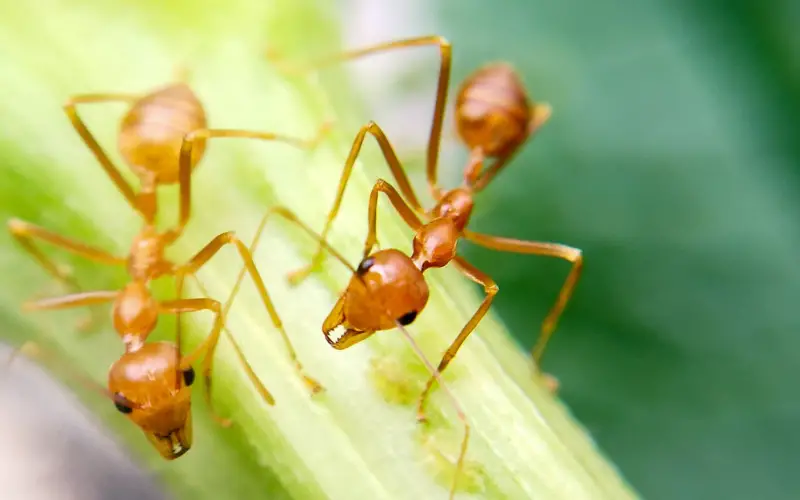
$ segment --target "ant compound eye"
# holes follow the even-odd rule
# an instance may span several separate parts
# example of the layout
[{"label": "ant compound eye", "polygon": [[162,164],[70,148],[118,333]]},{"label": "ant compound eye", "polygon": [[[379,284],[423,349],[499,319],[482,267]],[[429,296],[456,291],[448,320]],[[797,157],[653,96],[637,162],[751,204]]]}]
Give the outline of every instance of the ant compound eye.
[{"label": "ant compound eye", "polygon": [[183,371],[183,379],[186,386],[191,386],[193,383],[195,379],[195,373],[192,367],[189,367],[187,370]]},{"label": "ant compound eye", "polygon": [[119,393],[115,393],[114,403],[117,410],[124,414],[128,414],[133,411],[132,407],[128,406],[121,401],[128,401]]},{"label": "ant compound eye", "polygon": [[356,270],[357,275],[362,275],[366,273],[374,264],[374,258],[370,257],[361,261],[361,262]]},{"label": "ant compound eye", "polygon": [[398,319],[398,321],[401,325],[406,326],[410,324],[414,321],[417,316],[417,311],[412,311],[410,312],[405,314]]}]

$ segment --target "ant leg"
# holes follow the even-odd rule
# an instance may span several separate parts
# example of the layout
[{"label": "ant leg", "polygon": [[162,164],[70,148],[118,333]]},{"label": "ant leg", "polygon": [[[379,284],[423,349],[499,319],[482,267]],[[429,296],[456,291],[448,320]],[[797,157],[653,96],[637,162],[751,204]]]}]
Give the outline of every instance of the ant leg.
[{"label": "ant leg", "polygon": [[[181,359],[177,366],[178,371],[188,369],[202,354],[203,358],[203,373],[205,381],[205,397],[213,418],[224,427],[230,426],[230,420],[220,417],[215,410],[211,396],[211,373],[213,366],[213,355],[217,346],[220,332],[224,331],[234,347],[235,352],[246,373],[265,402],[270,405],[274,405],[276,401],[257,376],[244,355],[243,351],[230,333],[224,323],[224,314],[218,301],[206,297],[202,299],[179,299],[175,301],[163,302],[160,306],[160,311],[178,315],[182,312],[193,312],[201,310],[211,310],[215,315],[215,319],[211,334],[189,355]],[[196,276],[192,275],[204,294],[208,293]]]},{"label": "ant leg", "polygon": [[[194,274],[225,246],[231,244],[235,246],[260,295],[262,302],[274,325],[279,331],[294,366],[300,376],[313,393],[320,392],[323,388],[317,381],[305,374],[296,352],[292,344],[280,318],[270,298],[265,285],[248,249],[232,231],[218,235],[185,264],[177,267],[173,271],[175,275],[183,275]],[[230,307],[231,299],[229,298],[225,306],[226,310]]]},{"label": "ant leg", "polygon": [[583,258],[581,250],[561,244],[519,240],[486,235],[465,230],[464,237],[468,240],[487,248],[507,252],[541,255],[564,259],[572,263],[572,267],[561,289],[554,305],[548,313],[542,324],[540,337],[531,352],[538,368],[541,363],[541,359],[548,342],[554,331],[558,321],[569,300],[578,281],[583,267]]},{"label": "ant leg", "polygon": [[[182,319],[181,312],[179,311],[175,313],[175,360],[176,372],[180,371],[182,355],[182,340],[183,336],[182,331]],[[183,296],[184,276],[182,275],[175,276],[176,300],[183,300]],[[180,385],[180,374],[176,373],[175,383],[176,385],[176,390]]]},{"label": "ant leg", "polygon": [[[35,225],[18,219],[11,219],[8,223],[9,231],[27,253],[50,275],[75,293],[80,293],[81,289],[68,270],[56,264],[39,249],[34,243],[35,239],[41,240],[88,259],[110,265],[125,265],[126,259],[112,255],[102,250],[77,242]],[[79,322],[78,329],[82,331],[87,331],[94,322],[91,312],[87,317]]]},{"label": "ant leg", "polygon": [[467,421],[466,416],[458,401],[441,378],[441,369],[435,370],[432,365],[413,338],[410,334],[400,322],[396,320],[396,325],[431,374],[432,380],[436,380],[444,391],[454,408],[458,418],[464,426],[464,436],[460,448],[459,455],[456,462],[456,468],[449,496],[449,500],[453,500],[458,485],[458,481],[463,470],[466,452],[470,435],[470,427]]},{"label": "ant leg", "polygon": [[65,281],[69,279],[68,273],[61,269],[43,254],[33,243],[33,239],[39,239],[88,259],[110,265],[123,265],[127,262],[125,258],[115,256],[105,251],[74,241],[48,230],[22,220],[13,218],[8,223],[9,232],[33,257],[46,271],[58,280]]},{"label": "ant leg", "polygon": [[94,137],[78,114],[77,105],[82,104],[115,102],[134,103],[139,97],[131,94],[85,94],[72,97],[62,106],[73,126],[89,149],[91,150],[103,169],[133,208],[142,214],[142,211],[137,200],[137,195],[131,186],[124,178]]},{"label": "ant leg", "polygon": [[[252,384],[254,385],[261,396],[269,405],[274,405],[275,401],[272,395],[256,374],[244,355],[243,351],[226,325],[223,325],[223,331],[228,339],[231,343],[238,358]],[[205,287],[196,275],[192,274],[191,276],[205,298],[209,298],[210,295]],[[222,314],[226,317],[231,304],[226,303]]]},{"label": "ant leg", "polygon": [[201,356],[203,356],[203,363],[202,372],[205,384],[205,390],[204,394],[212,416],[222,427],[228,427],[231,423],[229,419],[221,418],[214,408],[213,401],[211,397],[211,374],[213,358],[224,322],[224,318],[220,303],[213,299],[204,298],[200,299],[196,298],[182,298],[172,301],[164,301],[159,304],[159,313],[172,314],[178,315],[185,312],[210,311],[215,315],[211,332],[192,353],[182,358],[176,367],[178,371],[186,371]]},{"label": "ant leg", "polygon": [[[449,347],[443,356],[437,368],[437,373],[441,374],[457,353],[463,343],[476,327],[488,311],[493,300],[498,291],[498,287],[490,277],[476,268],[460,256],[455,256],[453,262],[459,271],[475,282],[483,286],[486,296],[476,311]],[[424,405],[428,397],[434,381],[439,380],[435,377],[430,377],[418,401],[418,420],[425,421]]]},{"label": "ant leg", "polygon": [[478,192],[484,189],[490,182],[514,157],[524,143],[532,137],[535,132],[545,124],[552,114],[552,109],[550,105],[545,103],[539,103],[531,106],[531,116],[524,140],[515,145],[512,149],[502,156],[497,158],[491,166],[478,175],[477,179],[467,183],[471,186],[474,192]]},{"label": "ant leg", "polygon": [[42,299],[24,303],[22,307],[23,311],[56,310],[101,304],[111,302],[115,300],[119,292],[115,291],[89,291]]},{"label": "ant leg", "polygon": [[312,150],[321,142],[333,126],[330,122],[325,122],[319,129],[315,137],[308,139],[304,139],[268,132],[259,132],[235,129],[197,129],[189,133],[183,138],[179,158],[179,170],[180,202],[178,227],[169,231],[166,237],[169,242],[175,241],[181,234],[191,215],[191,190],[192,156],[195,142],[216,138],[232,138],[253,139],[279,142],[295,146],[301,149]]},{"label": "ant leg", "polygon": [[379,179],[371,190],[368,207],[368,233],[364,245],[362,260],[368,256],[374,246],[377,242],[377,218],[378,196],[381,192],[386,195],[393,206],[412,230],[416,231],[422,226],[422,222],[419,218],[405,202],[394,187],[383,179]]},{"label": "ant leg", "polygon": [[[440,57],[435,104],[427,148],[426,172],[429,185],[432,194],[435,199],[440,199],[441,189],[437,183],[437,167],[440,143],[451,68],[451,45],[446,39],[440,36],[424,36],[400,40],[386,42],[325,57],[298,68],[286,64],[282,64],[284,71],[290,73],[302,73],[321,68],[334,63],[357,59],[365,56],[397,49],[435,45],[439,48]],[[268,59],[280,63],[274,55],[268,54]]]},{"label": "ant leg", "polygon": [[[386,135],[376,123],[370,122],[361,128],[355,138],[346,162],[338,185],[337,194],[332,207],[328,214],[326,222],[321,234],[321,239],[326,240],[333,222],[339,211],[346,187],[359,154],[367,133],[371,134],[377,141],[390,170],[406,200],[417,213],[424,215],[425,211],[422,207],[398,158]],[[308,265],[289,274],[289,281],[295,285],[306,279],[323,260],[322,246],[319,246]]]},{"label": "ant leg", "polygon": [[[222,330],[232,345],[236,355],[245,372],[257,391],[267,404],[274,405],[276,400],[258,377],[238,344],[223,320]],[[212,415],[220,424],[227,427],[231,421],[218,416],[214,410],[211,398],[211,383],[210,374],[213,363],[213,350],[209,349],[206,359],[208,359],[206,371],[205,390],[205,396]],[[176,370],[180,372],[187,364],[181,360],[181,341],[182,337],[181,310],[176,311]],[[204,285],[195,274],[190,274],[206,300],[213,301]],[[178,302],[182,302],[183,274],[176,278]],[[222,309],[222,317],[227,317],[228,307]],[[176,384],[180,383],[180,376],[176,376]]]},{"label": "ant leg", "polygon": [[[351,265],[341,254],[327,243],[322,237],[303,222],[291,211],[287,208],[281,206],[277,206],[269,209],[262,218],[257,229],[250,247],[250,254],[254,255],[258,247],[263,232],[268,222],[274,214],[289,222],[294,224],[302,229],[310,236],[319,242],[320,246],[326,250],[354,274],[356,273],[356,268]],[[226,313],[233,301],[239,289],[245,273],[245,267],[240,272],[228,298],[224,310]]]},{"label": "ant leg", "polygon": [[[298,226],[318,242],[320,246],[326,250],[353,273],[357,270],[335,249],[328,244],[326,240],[298,218],[295,213],[285,207],[280,206],[276,206],[269,209],[262,218],[256,231],[251,245],[249,249],[250,254],[254,255],[258,247],[263,232],[268,222],[274,214]],[[225,307],[229,307],[238,292],[245,273],[246,268],[243,268],[240,272],[234,285]]]}]

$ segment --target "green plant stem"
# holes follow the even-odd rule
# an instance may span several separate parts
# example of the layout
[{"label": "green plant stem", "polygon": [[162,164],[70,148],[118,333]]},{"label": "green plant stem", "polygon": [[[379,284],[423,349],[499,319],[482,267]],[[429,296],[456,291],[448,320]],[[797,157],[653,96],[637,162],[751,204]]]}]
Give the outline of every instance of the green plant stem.
[{"label": "green plant stem", "polygon": [[[3,160],[0,213],[20,217],[124,255],[139,223],[68,124],[59,106],[71,94],[106,91],[146,91],[167,82],[176,65],[188,65],[192,84],[207,108],[212,126],[277,131],[308,138],[327,117],[334,116],[339,127],[321,147],[309,154],[272,144],[227,140],[213,141],[194,178],[193,222],[171,253],[175,260],[184,260],[220,231],[235,230],[247,242],[268,206],[286,205],[315,227],[320,227],[333,195],[352,134],[347,124],[358,123],[351,94],[343,86],[281,76],[259,56],[267,45],[292,55],[336,46],[336,30],[318,0],[211,2],[140,3],[118,2],[80,9],[52,0],[31,4],[24,13],[9,5],[0,7],[0,42],[4,55],[0,68],[5,87],[0,106],[3,123],[0,150]],[[267,230],[255,259],[307,371],[325,386],[326,392],[312,398],[292,368],[281,341],[250,284],[245,286],[227,321],[255,370],[278,401],[273,408],[264,403],[247,380],[229,345],[223,341],[215,360],[214,397],[218,407],[236,423],[232,429],[220,429],[211,422],[199,397],[195,397],[195,446],[184,458],[166,464],[148,449],[143,436],[103,401],[94,403],[183,496],[218,498],[235,494],[304,499],[445,499],[462,430],[441,390],[433,393],[429,426],[415,424],[414,403],[428,374],[397,332],[385,332],[346,352],[332,351],[320,335],[320,324],[349,275],[330,258],[321,272],[294,290],[285,283],[285,273],[303,264],[313,249],[311,241],[282,223]],[[475,498],[622,499],[635,496],[563,407],[534,382],[532,365],[490,314],[462,349],[444,377],[463,407],[473,431],[460,491]],[[14,342],[29,336],[55,342],[69,359],[103,381],[103,372],[119,352],[118,340],[105,331],[87,340],[64,327],[77,313],[61,312],[21,315],[19,302],[46,286],[46,276],[3,234],[6,253],[1,264],[7,285],[0,293],[3,325]],[[471,284],[451,269],[431,274],[432,300],[410,330],[434,363],[477,306],[479,300]],[[366,200],[375,175],[386,175],[377,152],[370,146],[352,181],[331,242],[345,255],[357,259],[366,229]],[[234,251],[224,251],[199,273],[213,295],[224,299],[241,264]],[[64,256],[82,285],[100,288],[119,287],[122,274]],[[121,109],[109,105],[85,112],[91,128],[111,153]],[[385,210],[378,221],[381,246],[410,249],[410,231]],[[189,331],[189,343],[195,345],[208,330],[211,318],[197,317]],[[174,219],[174,191],[162,196],[165,225]],[[164,320],[160,335],[167,339],[175,324]]]}]

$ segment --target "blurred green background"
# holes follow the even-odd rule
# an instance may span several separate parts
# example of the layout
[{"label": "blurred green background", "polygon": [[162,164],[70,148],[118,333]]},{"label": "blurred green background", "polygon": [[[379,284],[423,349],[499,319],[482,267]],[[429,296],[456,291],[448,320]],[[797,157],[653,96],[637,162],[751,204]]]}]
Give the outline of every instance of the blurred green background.
[{"label": "blurred green background", "polygon": [[[789,499],[799,497],[800,409],[797,394],[800,317],[796,303],[800,293],[798,173],[800,165],[800,2],[719,2],[595,0],[507,0],[501,4],[475,0],[443,0],[435,4],[437,24],[454,45],[454,82],[488,60],[507,59],[519,68],[534,97],[554,105],[554,117],[521,155],[479,199],[473,229],[506,236],[563,242],[584,249],[587,268],[545,359],[544,368],[561,378],[563,398],[642,495],[648,499],[747,498]],[[501,286],[495,308],[524,347],[532,346],[542,319],[568,270],[568,264],[543,258],[503,255],[469,246],[465,253]],[[459,175],[455,162],[447,167],[453,180]]]}]

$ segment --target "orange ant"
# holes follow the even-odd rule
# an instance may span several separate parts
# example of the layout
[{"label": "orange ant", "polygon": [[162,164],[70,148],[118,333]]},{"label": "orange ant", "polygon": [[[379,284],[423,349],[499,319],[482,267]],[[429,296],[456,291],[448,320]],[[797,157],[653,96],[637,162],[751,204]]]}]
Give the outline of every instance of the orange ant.
[{"label": "orange ant", "polygon": [[[283,142],[302,148],[312,148],[320,138],[308,141],[275,134],[236,130],[206,129],[206,116],[202,105],[186,83],[179,82],[156,90],[141,97],[127,94],[92,94],[73,97],[63,107],[78,133],[128,202],[143,217],[143,226],[135,238],[126,257],[118,256],[73,240],[27,222],[13,218],[8,224],[11,233],[28,253],[52,276],[73,288],[74,292],[64,296],[31,301],[23,305],[24,310],[50,310],[113,303],[112,322],[124,345],[125,353],[110,366],[107,389],[92,383],[94,388],[113,400],[117,408],[139,426],[164,458],[175,459],[190,449],[192,441],[189,388],[195,379],[192,364],[203,356],[202,374],[206,380],[205,395],[213,416],[225,426],[230,423],[215,414],[211,399],[210,377],[213,357],[221,332],[225,330],[248,376],[268,405],[274,404],[274,398],[258,379],[223,323],[233,297],[223,305],[211,298],[180,298],[185,277],[196,278],[196,273],[225,246],[234,245],[255,285],[275,327],[280,331],[295,369],[312,391],[317,392],[323,389],[315,380],[305,374],[248,249],[233,232],[220,233],[184,264],[176,264],[164,257],[165,250],[178,239],[190,217],[191,173],[204,154],[207,139],[218,137],[239,137]],[[141,187],[138,193],[126,182],[77,113],[78,103],[125,102],[131,105],[121,124],[118,141],[123,158],[139,179]],[[38,239],[99,263],[126,267],[130,280],[120,291],[81,291],[62,269],[46,256],[33,242]],[[162,314],[178,314],[208,310],[214,314],[213,327],[208,337],[187,356],[181,356],[180,319],[175,342],[145,342]],[[180,212],[177,226],[161,233],[155,226],[157,212],[156,187],[177,182],[180,187]],[[150,282],[163,276],[174,276],[179,299],[161,301],[152,296]]]},{"label": "orange ant", "polygon": [[[441,57],[435,105],[427,149],[426,173],[429,189],[437,204],[430,210],[423,209],[391,144],[379,126],[372,121],[361,128],[354,141],[342,173],[336,197],[321,235],[325,239],[338,212],[346,186],[366,135],[371,134],[378,143],[400,191],[382,179],[378,180],[371,191],[368,213],[368,234],[364,243],[362,260],[348,286],[321,327],[330,345],[337,349],[346,349],[367,338],[375,332],[395,328],[394,319],[404,325],[411,324],[427,303],[429,292],[423,273],[428,269],[443,267],[452,262],[460,272],[483,287],[486,295],[482,303],[446,351],[438,366],[438,373],[444,370],[488,310],[499,289],[493,279],[456,254],[457,242],[462,238],[488,248],[501,251],[557,257],[572,262],[572,267],[554,305],[543,322],[540,337],[531,352],[538,369],[546,346],[579,278],[583,263],[582,252],[578,249],[560,244],[518,240],[476,233],[467,229],[474,203],[473,196],[483,190],[513,157],[518,150],[549,118],[552,109],[546,104],[531,103],[517,73],[509,64],[495,63],[480,68],[464,81],[457,93],[455,108],[455,123],[459,137],[469,150],[469,159],[465,168],[462,186],[447,190],[437,184],[437,163],[451,67],[451,46],[443,37],[428,36],[384,43],[327,57],[309,67],[316,67],[398,48],[433,45],[438,47]],[[377,203],[380,192],[385,194],[404,221],[415,233],[411,257],[393,248],[370,253],[377,243],[376,232]],[[321,245],[307,266],[290,274],[290,281],[298,283],[321,263],[323,257]],[[424,405],[435,379],[431,377],[419,399],[418,418],[424,421]],[[331,331],[343,325],[346,333],[334,341]],[[380,314],[387,309],[392,313],[390,322]],[[554,391],[556,380],[546,377],[548,383]],[[366,283],[366,287],[354,288],[356,281]],[[487,167],[483,163],[494,157],[494,162]]]},{"label": "orange ant", "polygon": [[[260,222],[249,250],[251,254],[255,254],[260,240],[267,223],[273,216],[277,216],[297,226],[317,241],[321,249],[326,250],[353,273],[353,277],[348,286],[348,293],[356,294],[360,297],[366,297],[378,290],[378,295],[373,297],[370,303],[370,320],[380,323],[384,329],[395,328],[399,329],[430,373],[432,379],[438,381],[455,410],[457,417],[464,427],[464,435],[461,442],[453,479],[449,495],[450,500],[454,499],[460,476],[463,470],[466,453],[470,435],[470,427],[461,406],[440,377],[440,373],[434,367],[405,328],[403,317],[397,314],[396,306],[389,295],[383,290],[375,286],[379,276],[364,271],[363,261],[359,267],[355,268],[319,234],[314,231],[287,208],[278,206],[269,209]],[[230,294],[229,301],[232,301],[237,294],[246,270],[242,269],[239,274]],[[330,345],[334,345],[326,330],[326,337]],[[336,306],[341,310],[341,298]]]}]

